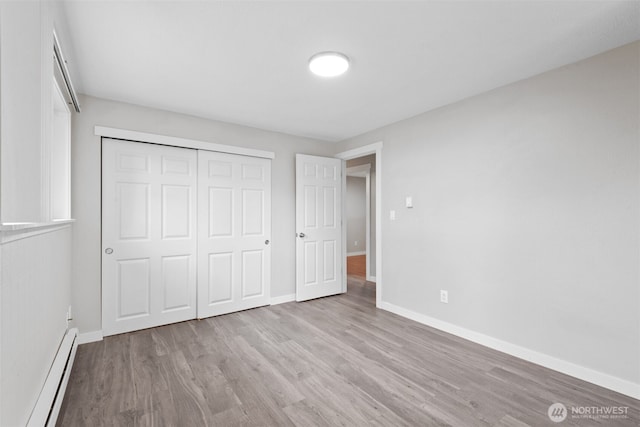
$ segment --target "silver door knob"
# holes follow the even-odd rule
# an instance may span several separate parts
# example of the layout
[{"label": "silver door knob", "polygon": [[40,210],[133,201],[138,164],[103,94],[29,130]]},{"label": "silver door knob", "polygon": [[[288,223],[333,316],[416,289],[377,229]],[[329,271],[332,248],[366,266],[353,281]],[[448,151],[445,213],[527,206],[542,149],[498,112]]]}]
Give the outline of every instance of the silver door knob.
[{"label": "silver door knob", "polygon": [[269,245],[270,243],[270,241],[269,240],[265,240],[265,245]]},{"label": "silver door knob", "polygon": [[302,238],[304,238],[306,235],[303,233],[299,233],[299,237]]},{"label": "silver door knob", "polygon": [[113,249],[111,248],[106,248],[105,251],[106,254],[111,254],[113,253]]}]

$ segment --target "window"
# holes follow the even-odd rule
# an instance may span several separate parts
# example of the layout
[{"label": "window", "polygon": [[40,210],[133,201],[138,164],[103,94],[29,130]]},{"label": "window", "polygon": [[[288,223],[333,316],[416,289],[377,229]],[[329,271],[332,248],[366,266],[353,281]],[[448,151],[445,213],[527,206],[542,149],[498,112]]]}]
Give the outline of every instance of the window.
[{"label": "window", "polygon": [[71,218],[70,199],[70,146],[71,124],[71,114],[65,98],[59,84],[54,77],[52,100],[53,107],[52,128],[52,135],[49,149],[50,167],[50,219],[54,221],[67,219]]},{"label": "window", "polygon": [[0,169],[0,243],[6,238],[14,238],[24,230],[43,229],[68,223],[71,219],[70,200],[70,153],[72,108],[79,112],[79,105],[55,31],[52,38],[45,42],[40,7],[21,9],[14,20],[3,20],[1,44],[2,58],[2,71],[0,75],[1,97],[0,118],[2,122]]}]

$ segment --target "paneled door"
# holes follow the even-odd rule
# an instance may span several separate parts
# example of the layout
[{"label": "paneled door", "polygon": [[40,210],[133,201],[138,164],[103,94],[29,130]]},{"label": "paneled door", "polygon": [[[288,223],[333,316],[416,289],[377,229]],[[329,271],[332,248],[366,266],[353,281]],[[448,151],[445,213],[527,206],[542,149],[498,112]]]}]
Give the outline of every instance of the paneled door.
[{"label": "paneled door", "polygon": [[195,150],[117,140],[103,139],[102,224],[102,263],[103,335],[111,335],[196,318],[196,239],[197,154]]},{"label": "paneled door", "polygon": [[342,161],[338,159],[296,154],[296,300],[301,301],[347,292],[343,273],[344,267],[342,233]]},{"label": "paneled door", "polygon": [[198,251],[198,318],[203,318],[261,306],[268,305],[270,297],[271,243],[271,161],[267,159],[204,151],[198,151],[198,224],[199,228]]}]

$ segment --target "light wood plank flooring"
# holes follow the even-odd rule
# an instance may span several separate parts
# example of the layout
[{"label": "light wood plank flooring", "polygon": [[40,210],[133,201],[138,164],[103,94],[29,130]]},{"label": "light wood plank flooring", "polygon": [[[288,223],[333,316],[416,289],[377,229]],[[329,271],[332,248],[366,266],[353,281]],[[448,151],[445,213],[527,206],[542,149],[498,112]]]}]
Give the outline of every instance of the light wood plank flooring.
[{"label": "light wood plank flooring", "polygon": [[[304,426],[329,425],[362,426],[543,426],[640,425],[640,402],[635,400],[464,340],[375,308],[375,285],[350,276],[348,294],[301,303],[289,303],[120,335],[79,347],[58,425],[65,426],[223,426],[245,425]],[[566,406],[629,406],[629,419],[616,421],[568,419],[560,424],[551,423],[547,415],[549,404],[562,401]]]}]

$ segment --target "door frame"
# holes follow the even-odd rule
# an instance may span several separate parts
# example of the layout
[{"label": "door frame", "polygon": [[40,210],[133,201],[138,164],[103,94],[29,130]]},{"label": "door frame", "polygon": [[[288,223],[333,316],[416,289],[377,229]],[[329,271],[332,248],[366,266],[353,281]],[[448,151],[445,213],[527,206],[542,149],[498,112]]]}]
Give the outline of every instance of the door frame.
[{"label": "door frame", "polygon": [[[380,307],[382,300],[383,287],[382,266],[382,168],[382,154],[383,142],[379,141],[374,143],[338,153],[335,157],[343,160],[343,169],[346,169],[346,161],[372,154],[376,154],[375,167],[376,175],[375,179],[376,187],[376,206],[375,210],[376,214],[376,270],[375,276],[376,290],[376,307]],[[343,192],[342,196],[343,200],[342,206],[343,212],[343,218],[346,218],[346,199],[346,173],[343,173],[342,183],[343,187]],[[343,221],[342,227],[343,241],[344,265],[346,266],[346,221]],[[345,286],[346,284],[346,268],[343,271]],[[369,270],[366,274],[369,275]]]}]

